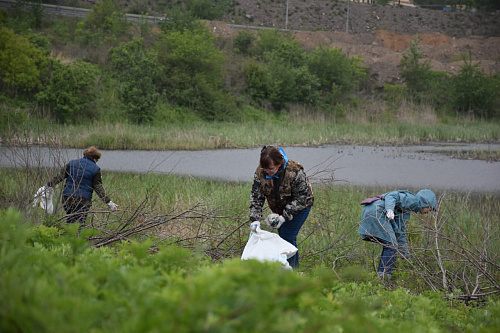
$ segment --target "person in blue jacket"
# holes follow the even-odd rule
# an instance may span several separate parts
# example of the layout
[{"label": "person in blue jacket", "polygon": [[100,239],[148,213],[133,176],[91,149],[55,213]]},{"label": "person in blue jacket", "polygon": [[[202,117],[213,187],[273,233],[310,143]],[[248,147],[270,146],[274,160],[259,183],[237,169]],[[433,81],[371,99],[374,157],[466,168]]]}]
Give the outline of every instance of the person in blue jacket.
[{"label": "person in blue jacket", "polygon": [[67,215],[66,223],[73,223],[77,222],[81,225],[85,224],[86,219],[92,203],[93,192],[95,191],[101,199],[109,206],[112,211],[116,211],[118,207],[106,194],[102,181],[101,171],[97,163],[101,156],[101,154],[97,148],[93,147],[89,147],[83,151],[83,158],[72,160],[67,163],[54,178],[47,183],[45,189],[52,191],[55,185],[65,180],[65,185],[63,191],[63,206]]},{"label": "person in blue jacket", "polygon": [[394,269],[398,252],[407,259],[408,255],[408,250],[406,238],[406,225],[410,218],[410,212],[426,214],[432,210],[437,211],[437,201],[436,196],[431,190],[425,189],[418,192],[416,195],[409,191],[399,190],[393,191],[371,198],[366,199],[361,203],[365,206],[362,211],[362,217],[358,231],[362,238],[362,240],[374,242],[381,244],[383,248],[377,271],[378,275],[383,278],[392,278],[392,272]]}]

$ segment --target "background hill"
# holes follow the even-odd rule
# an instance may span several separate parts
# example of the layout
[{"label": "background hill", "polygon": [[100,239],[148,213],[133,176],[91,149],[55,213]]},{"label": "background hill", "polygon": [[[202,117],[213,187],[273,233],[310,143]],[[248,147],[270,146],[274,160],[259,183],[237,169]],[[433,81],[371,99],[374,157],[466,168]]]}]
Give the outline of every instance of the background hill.
[{"label": "background hill", "polygon": [[[398,65],[404,51],[410,46],[410,42],[417,36],[426,56],[431,62],[432,69],[456,74],[462,64],[462,55],[471,54],[473,60],[479,62],[486,73],[497,73],[500,69],[500,13],[478,11],[474,13],[462,11],[446,12],[415,7],[385,5],[385,6],[349,3],[349,28],[346,34],[346,1],[315,1],[289,0],[287,27],[307,49],[312,49],[320,45],[338,47],[352,56],[359,55],[379,83],[402,83],[398,73]],[[216,35],[228,38],[233,37],[239,32],[226,24],[233,24],[284,29],[286,25],[286,1],[268,0],[253,1],[249,0],[240,0],[218,21],[206,21]],[[127,0],[121,0],[121,7],[134,13],[141,11],[153,15],[169,15],[155,2],[144,4]],[[93,0],[78,3],[84,6],[95,4]],[[68,1],[59,1],[60,4],[70,5]]]}]

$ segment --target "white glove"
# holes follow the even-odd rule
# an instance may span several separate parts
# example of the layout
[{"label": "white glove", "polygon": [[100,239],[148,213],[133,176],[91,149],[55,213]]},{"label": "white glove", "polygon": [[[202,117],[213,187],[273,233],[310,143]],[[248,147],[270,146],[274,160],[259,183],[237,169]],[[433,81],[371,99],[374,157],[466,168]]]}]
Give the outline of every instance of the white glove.
[{"label": "white glove", "polygon": [[110,201],[106,204],[110,207],[111,211],[116,211],[118,209],[118,205],[111,201]]},{"label": "white glove", "polygon": [[269,227],[273,227],[274,228],[279,229],[284,222],[285,222],[285,218],[282,216],[278,214],[272,213],[273,214],[269,214],[266,218],[266,222]]},{"label": "white glove", "polygon": [[260,223],[259,221],[256,221],[252,222],[250,226],[251,232],[256,233],[257,233],[261,230],[260,227]]},{"label": "white glove", "polygon": [[50,214],[53,214],[53,196],[54,190],[52,187],[46,186],[41,186],[37,191],[34,197],[33,206],[34,207],[38,206],[40,203],[40,207]]},{"label": "white glove", "polygon": [[394,214],[393,210],[389,209],[388,211],[387,209],[386,215],[389,220],[394,220],[395,215]]}]

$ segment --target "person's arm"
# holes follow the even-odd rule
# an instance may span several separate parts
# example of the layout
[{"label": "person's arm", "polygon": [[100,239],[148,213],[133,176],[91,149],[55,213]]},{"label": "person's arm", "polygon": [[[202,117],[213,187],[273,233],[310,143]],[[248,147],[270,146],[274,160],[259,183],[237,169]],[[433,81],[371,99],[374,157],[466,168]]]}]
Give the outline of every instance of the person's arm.
[{"label": "person's arm", "polygon": [[104,188],[102,182],[102,177],[100,169],[96,174],[93,179],[93,188],[97,195],[107,204],[111,201],[109,197],[107,196]]},{"label": "person's arm", "polygon": [[283,216],[288,220],[292,220],[294,215],[295,215],[305,208],[307,207],[308,183],[306,175],[304,171],[300,169],[292,183],[292,202],[286,205],[283,211]]},{"label": "person's arm", "polygon": [[46,186],[54,188],[53,187],[65,179],[68,175],[67,171],[69,167],[69,164],[67,164],[62,168],[61,168],[59,172],[48,182]]},{"label": "person's arm", "polygon": [[255,172],[254,177],[254,181],[252,187],[250,200],[249,205],[249,215],[250,221],[260,221],[262,218],[262,212],[264,203],[266,198],[263,192],[260,180],[257,174]]},{"label": "person's arm", "polygon": [[384,195],[385,206],[385,210],[387,211],[392,210],[394,213],[396,206],[397,208],[400,204],[400,195],[399,191],[393,191]]}]

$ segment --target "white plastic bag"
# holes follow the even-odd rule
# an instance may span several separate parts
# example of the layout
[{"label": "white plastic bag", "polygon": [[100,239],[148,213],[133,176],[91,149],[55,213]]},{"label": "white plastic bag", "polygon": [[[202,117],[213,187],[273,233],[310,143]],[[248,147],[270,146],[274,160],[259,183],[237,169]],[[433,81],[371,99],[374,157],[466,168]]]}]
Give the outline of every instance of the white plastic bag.
[{"label": "white plastic bag", "polygon": [[33,203],[33,207],[40,205],[40,206],[46,213],[53,214],[54,209],[53,206],[53,192],[54,192],[53,188],[49,187],[42,186],[42,187],[38,189],[37,193],[35,195]]},{"label": "white plastic bag", "polygon": [[259,226],[251,230],[256,230],[255,232],[251,232],[249,239],[243,251],[241,258],[243,260],[252,259],[256,259],[260,261],[276,261],[280,262],[288,269],[292,269],[287,260],[289,258],[293,256],[298,250],[296,247],[283,239],[277,234],[262,230],[261,230]]}]

